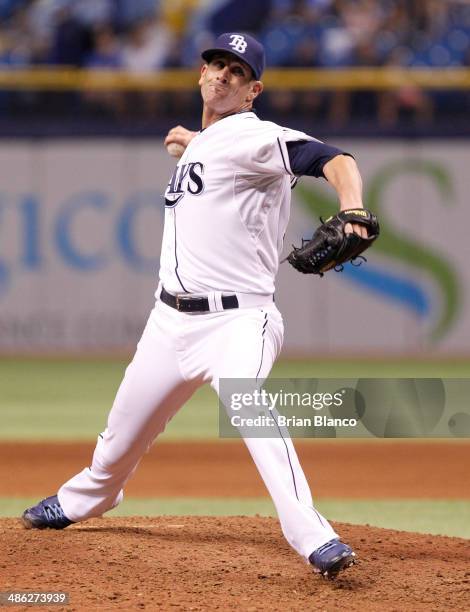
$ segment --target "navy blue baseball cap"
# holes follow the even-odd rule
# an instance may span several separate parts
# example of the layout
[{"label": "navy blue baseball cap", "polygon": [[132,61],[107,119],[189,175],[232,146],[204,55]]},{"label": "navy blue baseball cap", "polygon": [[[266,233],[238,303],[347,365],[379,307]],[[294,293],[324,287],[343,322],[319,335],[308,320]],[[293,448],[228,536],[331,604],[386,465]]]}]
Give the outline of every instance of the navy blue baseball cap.
[{"label": "navy blue baseball cap", "polygon": [[206,62],[210,62],[213,56],[219,52],[229,52],[241,59],[250,66],[256,79],[259,80],[265,68],[265,54],[263,45],[250,35],[237,33],[223,33],[217,39],[213,47],[202,52],[201,56]]}]

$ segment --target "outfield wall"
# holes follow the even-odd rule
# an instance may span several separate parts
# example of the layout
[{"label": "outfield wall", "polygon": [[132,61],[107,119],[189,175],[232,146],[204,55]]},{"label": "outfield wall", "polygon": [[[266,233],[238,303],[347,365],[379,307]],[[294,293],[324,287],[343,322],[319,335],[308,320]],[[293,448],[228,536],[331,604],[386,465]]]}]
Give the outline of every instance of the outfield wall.
[{"label": "outfield wall", "polygon": [[[135,345],[153,301],[162,231],[164,190],[174,164],[160,142],[127,140],[0,142],[0,352],[75,351],[127,350]],[[355,154],[364,178],[365,202],[379,213],[383,234],[368,256],[369,262],[360,268],[347,267],[342,274],[329,273],[323,280],[299,275],[285,263],[279,269],[277,301],[286,320],[285,354],[356,353],[470,354],[470,323],[467,303],[470,297],[469,242],[470,155],[466,141],[372,142],[334,142]],[[324,180],[302,179],[294,191],[292,215],[284,249],[311,233],[319,215],[336,210],[334,193]]]}]

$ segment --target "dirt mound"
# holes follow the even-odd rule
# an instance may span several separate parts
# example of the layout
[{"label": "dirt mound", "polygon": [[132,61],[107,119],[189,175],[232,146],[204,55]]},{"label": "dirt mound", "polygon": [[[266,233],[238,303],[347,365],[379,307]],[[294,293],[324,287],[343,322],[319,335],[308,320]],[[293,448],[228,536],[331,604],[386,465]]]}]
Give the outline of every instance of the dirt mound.
[{"label": "dirt mound", "polygon": [[464,539],[430,536],[359,526],[336,524],[336,529],[357,551],[358,563],[333,581],[323,580],[289,548],[275,519],[256,517],[165,517],[152,518],[142,517],[96,519],[58,531],[25,530],[18,519],[0,519],[0,590],[49,590],[70,592],[70,603],[65,609],[54,605],[53,610],[242,610],[248,612],[271,610],[400,610],[470,610],[470,543]]}]

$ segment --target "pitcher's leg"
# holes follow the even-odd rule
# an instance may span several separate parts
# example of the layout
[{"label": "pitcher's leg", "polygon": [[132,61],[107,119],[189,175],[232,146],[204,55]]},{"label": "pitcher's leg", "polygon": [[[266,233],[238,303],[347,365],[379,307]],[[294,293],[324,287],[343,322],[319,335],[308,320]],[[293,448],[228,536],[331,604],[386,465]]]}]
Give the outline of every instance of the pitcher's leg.
[{"label": "pitcher's leg", "polygon": [[281,434],[279,438],[245,438],[244,440],[262,478],[273,500],[280,522],[283,533],[288,542],[299,554],[307,559],[313,551],[332,539],[339,537],[328,522],[314,507],[309,487],[291,439]]},{"label": "pitcher's leg", "polygon": [[[274,428],[272,438],[258,438],[246,437],[244,441],[272,498],[276,508],[284,535],[293,548],[307,560],[313,551],[337,536],[330,524],[313,506],[310,490],[291,439],[286,428]],[[269,308],[255,316],[240,316],[234,319],[230,329],[225,330],[225,350],[218,352],[218,360],[214,370],[217,374],[212,383],[220,397],[219,378],[247,378],[263,380],[268,376],[281,345],[282,339],[282,320],[276,308]]]},{"label": "pitcher's leg", "polygon": [[58,492],[59,501],[67,517],[74,522],[97,516],[117,505],[123,497],[123,487],[137,466],[142,456],[148,449],[157,435],[163,431],[168,421],[189,398],[201,382],[184,380],[179,368],[175,348],[171,344],[168,336],[163,334],[151,315],[132,362],[128,367],[115,399],[104,434],[100,434],[91,465],[65,483]]}]

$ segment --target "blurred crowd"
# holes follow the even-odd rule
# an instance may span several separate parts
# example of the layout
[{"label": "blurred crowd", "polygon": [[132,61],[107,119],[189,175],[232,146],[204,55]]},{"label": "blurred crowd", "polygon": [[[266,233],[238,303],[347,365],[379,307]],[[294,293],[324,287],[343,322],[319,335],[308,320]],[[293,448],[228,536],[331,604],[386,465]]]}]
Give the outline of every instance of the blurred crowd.
[{"label": "blurred crowd", "polygon": [[[265,44],[268,66],[279,67],[426,66],[443,68],[470,65],[470,3],[465,0],[256,0],[252,2],[245,0],[0,0],[0,68],[47,64],[95,68],[122,69],[138,73],[156,71],[171,67],[192,67],[200,64],[200,50],[210,44],[219,33],[226,31],[242,31],[254,33]],[[279,115],[295,112],[316,112],[335,124],[348,121],[351,115],[369,117],[373,113],[383,125],[393,123],[401,115],[409,115],[418,120],[431,122],[437,109],[454,112],[455,96],[424,92],[412,86],[388,93],[308,92],[297,94],[288,91],[265,97],[264,105]],[[119,114],[136,108],[135,101],[106,93],[86,95],[89,104]],[[145,94],[143,105],[147,112],[162,112],[162,96]]]}]

